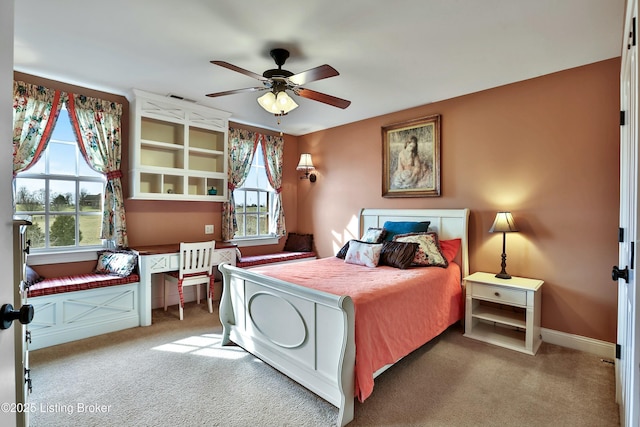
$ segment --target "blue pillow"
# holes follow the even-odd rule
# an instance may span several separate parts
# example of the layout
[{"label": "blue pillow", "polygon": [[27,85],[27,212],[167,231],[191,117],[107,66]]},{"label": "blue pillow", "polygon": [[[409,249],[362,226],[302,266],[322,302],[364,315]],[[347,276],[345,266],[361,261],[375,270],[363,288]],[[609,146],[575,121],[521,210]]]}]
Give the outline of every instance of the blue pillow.
[{"label": "blue pillow", "polygon": [[393,241],[393,237],[397,234],[418,233],[423,232],[427,232],[431,221],[418,222],[400,221],[386,221],[383,226],[384,231],[385,229],[385,234],[384,241]]}]

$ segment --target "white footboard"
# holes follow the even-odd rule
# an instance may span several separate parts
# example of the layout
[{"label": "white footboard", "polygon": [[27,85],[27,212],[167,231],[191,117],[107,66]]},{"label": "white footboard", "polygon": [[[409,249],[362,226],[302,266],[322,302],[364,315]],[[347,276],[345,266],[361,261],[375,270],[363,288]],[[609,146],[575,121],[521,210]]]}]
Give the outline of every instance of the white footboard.
[{"label": "white footboard", "polygon": [[354,415],[354,375],[355,355],[354,324],[354,306],[350,297],[333,295],[264,276],[224,263],[218,266],[224,277],[224,283],[220,307],[220,317],[223,328],[222,344],[235,343],[339,408],[337,425],[342,426],[351,421]]}]

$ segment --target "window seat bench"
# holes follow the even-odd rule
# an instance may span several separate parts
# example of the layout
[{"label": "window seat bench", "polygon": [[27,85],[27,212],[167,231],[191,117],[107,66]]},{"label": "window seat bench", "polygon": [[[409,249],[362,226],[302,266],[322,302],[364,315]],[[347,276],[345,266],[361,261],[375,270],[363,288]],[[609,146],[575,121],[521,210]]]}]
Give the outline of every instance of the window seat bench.
[{"label": "window seat bench", "polygon": [[316,259],[317,257],[315,252],[297,252],[283,251],[275,253],[249,256],[242,256],[236,263],[236,267],[247,268],[260,266],[268,264],[278,264],[302,261],[312,259]]},{"label": "window seat bench", "polygon": [[30,285],[27,292],[28,302],[34,306],[34,317],[28,328],[31,334],[31,342],[28,347],[33,350],[129,328],[140,326],[140,301],[139,276],[134,274],[124,277],[113,274],[103,274],[92,273],[53,278],[48,278]]}]

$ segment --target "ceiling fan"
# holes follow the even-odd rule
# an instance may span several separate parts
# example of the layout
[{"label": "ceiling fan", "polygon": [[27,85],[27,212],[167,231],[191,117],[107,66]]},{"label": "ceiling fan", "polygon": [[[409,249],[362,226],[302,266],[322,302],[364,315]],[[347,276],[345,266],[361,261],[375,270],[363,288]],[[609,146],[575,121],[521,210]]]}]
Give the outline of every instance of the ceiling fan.
[{"label": "ceiling fan", "polygon": [[311,82],[339,75],[338,71],[326,64],[295,74],[282,68],[289,55],[289,51],[279,48],[270,50],[270,54],[279,68],[266,70],[262,75],[257,74],[224,61],[210,61],[214,64],[240,73],[256,79],[262,82],[263,86],[252,87],[208,94],[205,96],[216,97],[240,93],[270,90],[265,94],[258,98],[258,102],[265,110],[278,116],[283,115],[298,107],[294,100],[288,96],[286,89],[299,96],[343,109],[347,108],[351,102],[347,100],[301,87],[301,86]]}]

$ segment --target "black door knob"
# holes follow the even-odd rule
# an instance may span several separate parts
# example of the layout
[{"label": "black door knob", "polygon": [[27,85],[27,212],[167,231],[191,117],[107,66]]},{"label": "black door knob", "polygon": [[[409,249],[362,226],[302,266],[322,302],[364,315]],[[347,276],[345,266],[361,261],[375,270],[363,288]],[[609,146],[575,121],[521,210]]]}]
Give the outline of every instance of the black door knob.
[{"label": "black door knob", "polygon": [[614,266],[612,270],[612,279],[615,281],[619,280],[620,278],[624,279],[626,283],[628,283],[629,275],[629,271],[627,267],[621,270],[618,266]]},{"label": "black door knob", "polygon": [[34,313],[34,309],[32,305],[28,304],[23,305],[19,310],[15,310],[11,304],[4,304],[0,309],[0,329],[8,329],[12,324],[13,320],[18,320],[22,324],[29,324],[33,319]]}]

